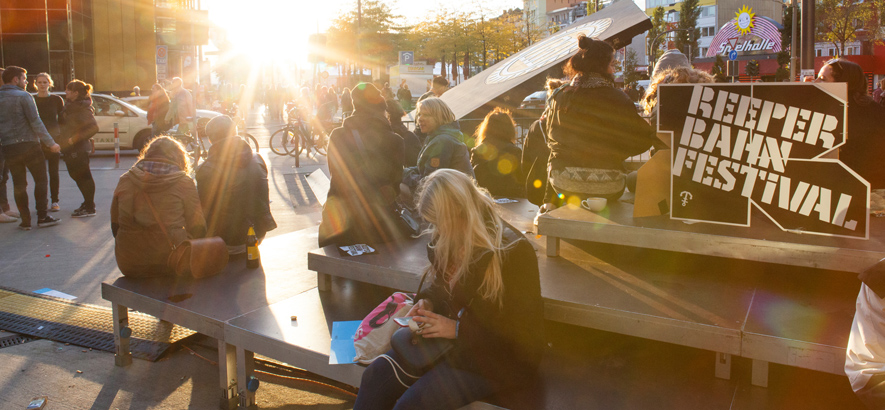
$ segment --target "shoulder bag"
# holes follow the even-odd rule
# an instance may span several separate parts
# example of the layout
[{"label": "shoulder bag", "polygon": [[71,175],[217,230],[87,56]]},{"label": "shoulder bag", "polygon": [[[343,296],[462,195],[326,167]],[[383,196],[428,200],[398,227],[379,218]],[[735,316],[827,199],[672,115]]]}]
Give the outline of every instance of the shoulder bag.
[{"label": "shoulder bag", "polygon": [[191,276],[198,279],[215,275],[221,272],[226,266],[229,260],[227,248],[223,239],[217,236],[213,237],[186,240],[176,246],[172,241],[165,226],[147,194],[143,192],[144,197],[155,218],[164,234],[171,248],[171,252],[165,264],[178,276]]}]

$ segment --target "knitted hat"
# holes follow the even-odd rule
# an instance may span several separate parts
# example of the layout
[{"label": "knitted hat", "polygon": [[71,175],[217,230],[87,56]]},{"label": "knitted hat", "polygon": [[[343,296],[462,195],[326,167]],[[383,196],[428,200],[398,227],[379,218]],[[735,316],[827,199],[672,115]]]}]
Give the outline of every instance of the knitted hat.
[{"label": "knitted hat", "polygon": [[691,67],[687,56],[678,50],[672,49],[665,52],[658,60],[655,64],[651,79],[653,78],[659,73],[669,68],[682,67]]}]

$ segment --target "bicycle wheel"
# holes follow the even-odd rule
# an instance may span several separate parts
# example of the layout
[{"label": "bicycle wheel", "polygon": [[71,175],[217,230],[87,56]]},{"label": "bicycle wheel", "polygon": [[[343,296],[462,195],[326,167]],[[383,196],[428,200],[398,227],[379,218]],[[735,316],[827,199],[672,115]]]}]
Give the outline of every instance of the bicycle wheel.
[{"label": "bicycle wheel", "polygon": [[243,140],[247,142],[254,151],[257,152],[259,151],[259,145],[256,138],[250,134],[246,133],[240,133],[239,135]]},{"label": "bicycle wheel", "polygon": [[297,128],[291,132],[290,136],[291,138],[287,139],[287,144],[286,148],[289,155],[291,156],[298,157],[302,154],[309,143],[304,133]]},{"label": "bicycle wheel", "polygon": [[290,134],[291,132],[288,127],[284,127],[277,131],[272,134],[269,140],[269,145],[272,152],[278,155],[284,156],[289,153],[287,146],[286,141],[290,139]]}]

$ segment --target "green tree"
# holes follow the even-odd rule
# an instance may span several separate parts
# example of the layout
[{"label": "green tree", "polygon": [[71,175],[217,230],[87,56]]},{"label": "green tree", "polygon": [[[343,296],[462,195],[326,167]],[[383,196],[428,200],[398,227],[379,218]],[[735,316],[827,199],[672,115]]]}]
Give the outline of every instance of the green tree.
[{"label": "green tree", "polygon": [[717,54],[715,58],[714,64],[711,70],[711,74],[715,76],[720,74],[725,76],[726,72],[725,62],[721,55]]},{"label": "green tree", "polygon": [[[647,41],[648,45],[647,48],[651,49],[652,43],[656,37],[666,31],[666,23],[664,19],[664,8],[659,6],[660,7],[655,8],[651,19],[652,27],[648,32]],[[649,53],[648,57],[650,61],[655,61],[660,57],[663,52],[661,48],[664,41],[660,41],[655,45],[655,50],[645,50]]]},{"label": "green tree", "polygon": [[398,24],[403,18],[394,13],[389,5],[379,0],[362,0],[362,12],[361,25],[358,29],[358,17],[356,1],[336,18],[327,32],[327,39],[325,56],[326,62],[337,62],[347,64],[353,64],[356,71],[361,73],[361,69],[366,63],[382,66],[388,63],[397,61],[399,50],[411,48],[407,43],[408,38],[405,34],[411,29]]},{"label": "green tree", "polygon": [[628,48],[626,54],[623,66],[623,78],[625,86],[629,88],[634,88],[637,82],[641,78],[641,74],[635,71],[639,64],[636,52],[632,49]]},{"label": "green tree", "polygon": [[696,56],[698,52],[698,40],[700,36],[700,31],[696,24],[700,14],[699,0],[684,0],[680,6],[678,28],[682,30],[675,33],[675,45],[677,49],[692,57]]},{"label": "green tree", "polygon": [[756,60],[751,60],[746,64],[745,69],[745,74],[752,77],[756,77],[759,76],[760,72],[759,62]]},{"label": "green tree", "polygon": [[856,0],[818,0],[816,6],[817,25],[816,34],[817,40],[829,42],[836,48],[838,56],[844,55],[845,44],[856,40],[859,33],[864,32],[867,38],[879,42],[882,38],[882,31],[879,24],[882,18],[879,8],[883,2]]}]

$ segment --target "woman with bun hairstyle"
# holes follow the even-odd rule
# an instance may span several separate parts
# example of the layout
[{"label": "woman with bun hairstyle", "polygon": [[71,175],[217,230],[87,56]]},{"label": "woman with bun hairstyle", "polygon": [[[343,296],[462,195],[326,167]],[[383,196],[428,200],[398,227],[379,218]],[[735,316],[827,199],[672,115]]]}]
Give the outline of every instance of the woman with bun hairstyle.
[{"label": "woman with bun hairstyle", "polygon": [[840,161],[859,174],[870,183],[872,189],[885,189],[885,169],[882,165],[882,160],[885,156],[885,130],[883,126],[885,122],[885,107],[876,103],[868,93],[868,85],[866,76],[860,66],[855,63],[842,59],[833,59],[826,62],[819,72],[816,82],[840,82],[847,83],[848,101],[848,108],[847,119],[848,133],[845,144],[840,148],[839,157]]},{"label": "woman with bun hairstyle", "polygon": [[70,176],[76,183],[84,199],[80,207],[73,212],[71,216],[77,218],[94,216],[96,212],[94,199],[95,193],[95,183],[89,167],[89,155],[92,151],[91,138],[100,130],[93,113],[91,93],[93,89],[92,85],[76,79],[68,83],[66,87],[65,120],[61,130],[61,152]]},{"label": "woman with bun hairstyle", "polygon": [[548,101],[546,120],[548,142],[551,152],[548,167],[549,187],[544,211],[565,203],[579,204],[581,200],[590,197],[603,197],[613,201],[622,196],[626,183],[626,175],[623,163],[627,158],[646,152],[657,140],[654,130],[637,112],[633,103],[626,94],[614,87],[614,49],[606,42],[582,36],[578,39],[580,50],[565,63],[564,71],[571,79],[567,84],[556,90]]},{"label": "woman with bun hairstyle", "polygon": [[470,177],[454,169],[438,169],[424,179],[418,191],[417,210],[431,226],[424,234],[429,235],[428,256],[430,264],[425,271],[424,287],[417,293],[415,306],[407,313],[420,325],[415,336],[427,339],[439,338],[452,340],[453,347],[441,360],[423,373],[413,368],[392,350],[376,359],[364,372],[354,409],[457,409],[500,392],[519,392],[534,385],[545,342],[543,312],[537,259],[533,247],[519,230],[504,222],[499,215],[496,205],[485,190],[477,187]]}]

